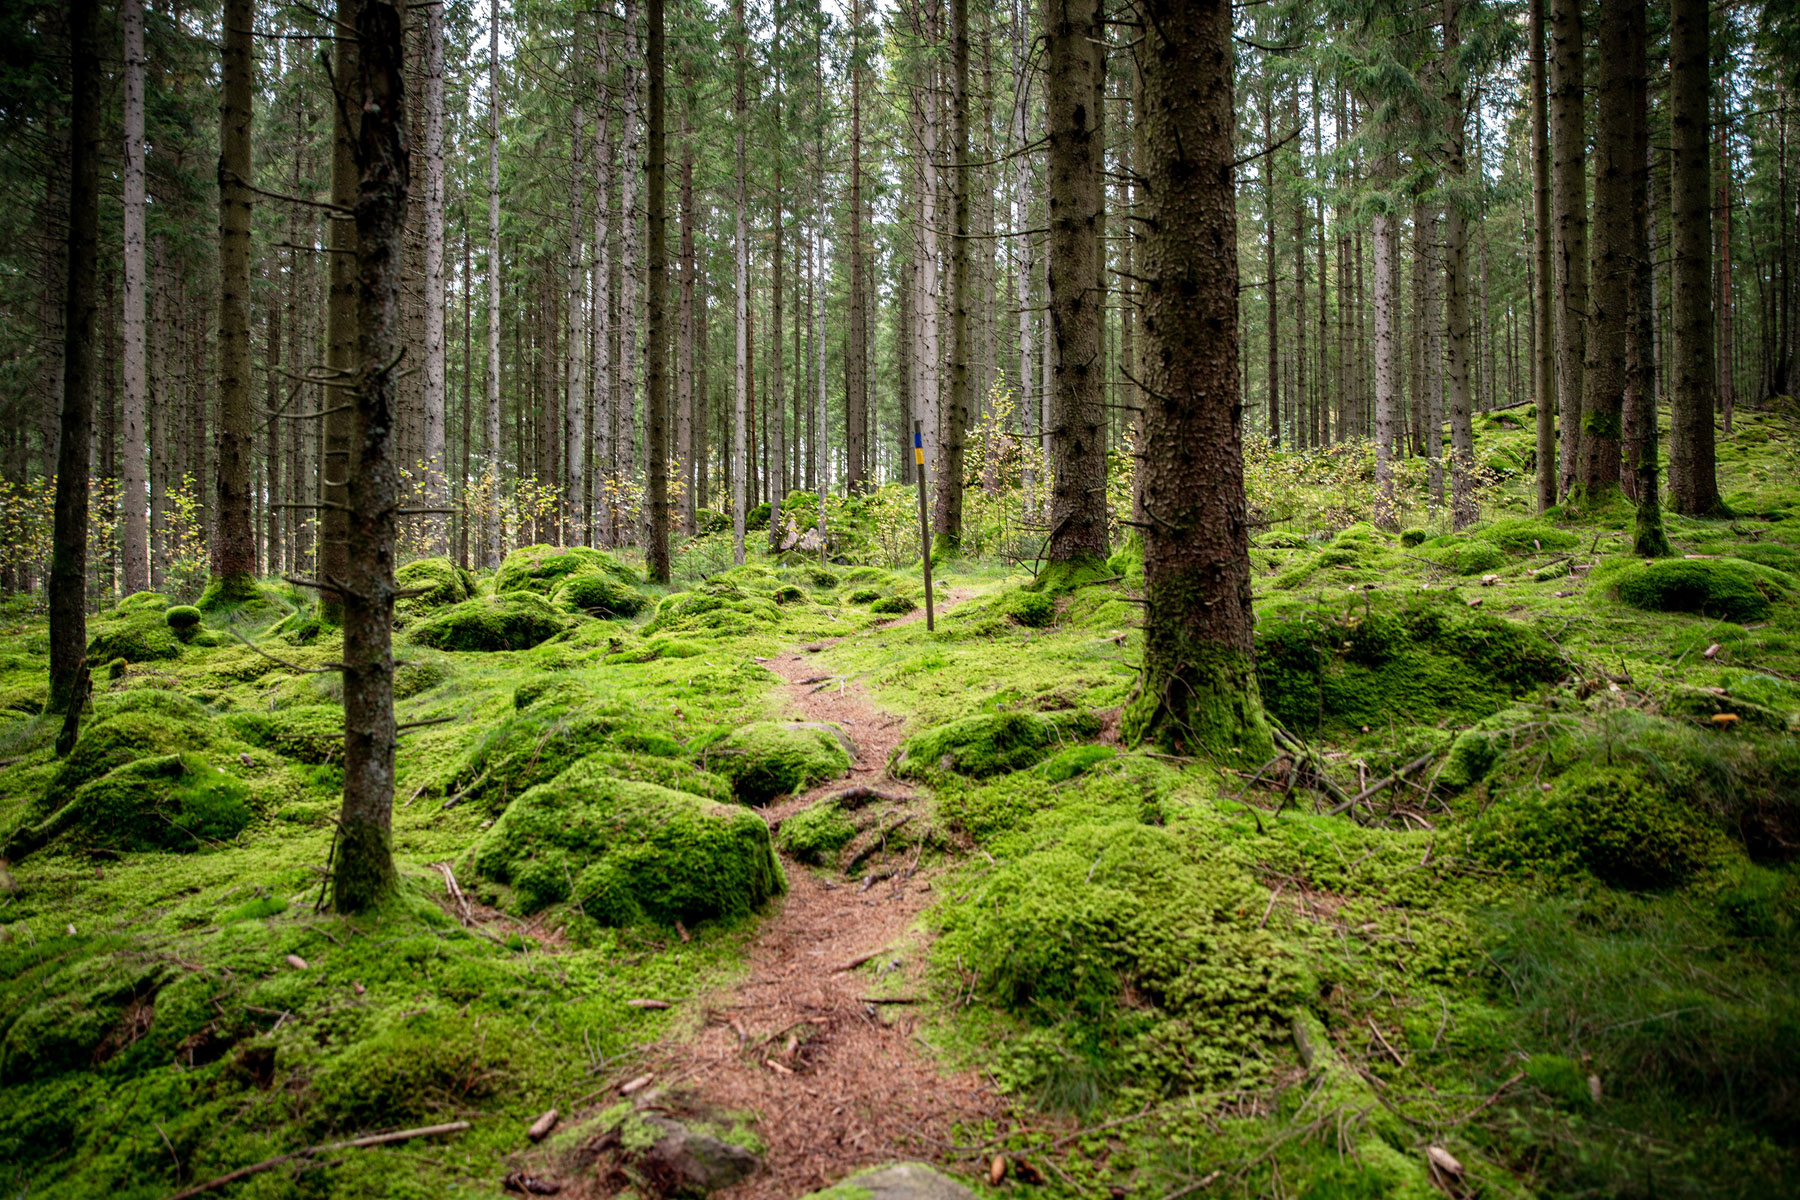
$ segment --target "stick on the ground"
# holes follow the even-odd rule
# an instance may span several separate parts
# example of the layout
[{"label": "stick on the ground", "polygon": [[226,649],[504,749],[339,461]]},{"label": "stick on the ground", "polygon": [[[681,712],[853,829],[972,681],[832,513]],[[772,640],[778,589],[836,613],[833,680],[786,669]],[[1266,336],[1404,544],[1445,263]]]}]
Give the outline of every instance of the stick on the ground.
[{"label": "stick on the ground", "polygon": [[1361,803],[1432,761],[1436,755],[1435,749],[1406,764],[1393,773],[1369,785],[1355,795],[1345,800],[1327,814],[1331,816],[1340,815]]},{"label": "stick on the ground", "polygon": [[424,1137],[460,1132],[471,1127],[468,1121],[455,1122],[376,1135],[306,1148],[296,1152],[271,1158],[190,1187],[170,1196],[166,1200],[182,1200],[216,1190],[286,1163],[314,1157],[321,1154],[344,1149],[371,1147]]},{"label": "stick on the ground", "polygon": [[884,792],[867,785],[854,785],[822,798],[826,801],[831,801],[858,806],[871,802],[904,803],[915,798],[905,794]]}]

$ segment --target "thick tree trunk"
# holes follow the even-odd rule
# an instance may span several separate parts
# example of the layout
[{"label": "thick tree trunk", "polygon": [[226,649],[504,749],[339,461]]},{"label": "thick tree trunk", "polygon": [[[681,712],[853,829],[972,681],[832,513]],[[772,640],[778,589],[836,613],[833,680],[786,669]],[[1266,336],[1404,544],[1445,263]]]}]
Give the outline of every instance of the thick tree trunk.
[{"label": "thick tree trunk", "polygon": [[220,321],[217,346],[219,411],[216,525],[210,545],[212,578],[204,602],[227,605],[254,595],[257,558],[251,511],[252,460],[254,452],[251,400],[252,373],[249,335],[251,208],[251,140],[253,79],[252,0],[227,0],[224,11],[220,117],[219,202]]},{"label": "thick tree trunk", "polygon": [[1731,187],[1732,171],[1729,128],[1723,121],[1717,128],[1718,158],[1717,179],[1718,197],[1715,226],[1717,277],[1717,298],[1715,306],[1717,339],[1717,405],[1723,434],[1728,436],[1732,433],[1735,401],[1735,379],[1734,298],[1732,256],[1732,206]]},{"label": "thick tree trunk", "polygon": [[1276,279],[1278,267],[1274,140],[1272,119],[1273,97],[1272,81],[1265,71],[1261,100],[1264,151],[1261,163],[1264,209],[1265,257],[1264,297],[1266,312],[1267,377],[1266,382],[1267,416],[1267,438],[1272,445],[1281,445],[1280,362],[1280,346],[1278,289]]},{"label": "thick tree trunk", "polygon": [[[444,252],[445,171],[444,164],[444,14],[441,2],[423,6],[425,51],[424,86],[423,309],[422,419],[424,483],[424,508],[448,508],[446,437],[447,370],[446,363]],[[448,553],[448,522],[446,514],[432,513],[423,515],[424,543],[432,554]]]},{"label": "thick tree trunk", "polygon": [[[348,409],[358,368],[359,305],[358,284],[358,233],[352,220],[329,220],[329,292],[326,335],[328,367],[319,473],[320,516],[316,578],[327,586],[319,591],[322,614],[334,623],[342,618],[342,598],[337,589],[348,577],[348,480],[352,471],[351,446],[356,417]],[[358,202],[360,186],[357,161],[361,107],[360,67],[356,40],[348,36],[335,39],[333,78],[341,94],[334,99],[331,202],[339,213],[350,212]],[[336,20],[340,28],[355,28],[361,0],[338,0]]]},{"label": "thick tree trunk", "polygon": [[1535,353],[1532,365],[1534,397],[1536,405],[1536,451],[1537,509],[1541,513],[1556,505],[1558,492],[1556,419],[1559,402],[1556,391],[1552,252],[1547,84],[1545,54],[1545,0],[1530,0],[1530,108],[1532,173]]},{"label": "thick tree trunk", "polygon": [[1627,381],[1627,297],[1633,270],[1631,226],[1632,180],[1641,165],[1632,161],[1632,116],[1634,72],[1629,60],[1629,10],[1641,10],[1645,0],[1602,0],[1596,57],[1600,70],[1594,148],[1593,233],[1580,456],[1578,478],[1584,504],[1601,504],[1619,492],[1623,405]]},{"label": "thick tree trunk", "polygon": [[[1100,58],[1097,43],[1104,35],[1103,15],[1097,0],[1045,0],[1047,83],[1049,243],[1048,280],[1051,333],[1055,346],[1050,429],[1053,473],[1048,560],[1075,568],[1097,564],[1108,550],[1105,494],[1105,412],[1101,393],[1100,326],[1102,314],[1094,287],[1098,247],[1102,150],[1091,112]],[[1164,113],[1160,120],[1181,119]]]},{"label": "thick tree trunk", "polygon": [[1142,678],[1125,714],[1125,732],[1132,741],[1154,740],[1180,754],[1201,751],[1228,759],[1262,761],[1271,739],[1262,714],[1255,672],[1247,518],[1242,459],[1242,406],[1238,368],[1236,213],[1232,183],[1233,137],[1231,6],[1226,0],[1146,0],[1145,46],[1140,50],[1146,223],[1142,255],[1145,434],[1141,479],[1148,526],[1144,531],[1147,608]]},{"label": "thick tree trunk", "polygon": [[1714,514],[1723,510],[1716,481],[1714,395],[1709,119],[1709,8],[1704,0],[1673,0],[1670,40],[1672,148],[1672,239],[1673,373],[1669,485],[1671,506],[1679,513],[1698,516]]},{"label": "thick tree trunk", "polygon": [[951,252],[952,343],[950,400],[942,432],[941,459],[936,477],[932,556],[954,556],[960,550],[962,534],[965,436],[971,425],[970,236],[970,194],[973,180],[970,162],[969,61],[968,0],[951,0],[952,79],[953,237]]},{"label": "thick tree trunk", "polygon": [[[52,550],[48,582],[50,660],[48,712],[61,712],[85,702],[86,657],[85,594],[88,551],[88,499],[95,384],[97,375],[96,342],[99,312],[96,276],[102,91],[95,0],[71,0],[68,16],[70,61],[69,192],[67,251],[63,313],[62,391],[57,448]],[[59,743],[58,754],[66,753],[70,746]]]},{"label": "thick tree trunk", "polygon": [[[1470,325],[1467,254],[1468,225],[1463,196],[1454,190],[1447,200],[1443,225],[1445,290],[1447,412],[1451,435],[1451,499],[1453,527],[1460,529],[1472,522],[1477,516],[1472,475],[1474,470],[1470,365]],[[1458,59],[1460,43],[1459,18],[1462,0],[1444,0],[1444,32],[1447,87],[1446,94],[1445,174],[1452,187],[1460,190],[1465,172],[1466,118]]]},{"label": "thick tree trunk", "polygon": [[356,0],[356,27],[359,48],[359,193],[355,207],[356,261],[360,317],[354,402],[356,409],[355,461],[349,485],[348,574],[343,591],[344,792],[335,853],[332,900],[338,912],[362,912],[386,901],[397,885],[391,850],[391,822],[397,733],[393,707],[392,611],[395,591],[393,558],[399,483],[393,447],[397,366],[401,339],[400,264],[410,173],[402,66],[402,11],[393,0]]},{"label": "thick tree trunk", "polygon": [[731,457],[731,490],[734,560],[740,566],[745,560],[746,521],[749,491],[747,486],[749,398],[748,325],[748,244],[746,134],[748,115],[746,80],[746,57],[749,34],[745,17],[744,0],[734,0],[734,14],[737,41],[734,105],[735,141],[735,236],[734,240],[735,292],[735,315],[734,400]]},{"label": "thick tree trunk", "polygon": [[695,426],[694,381],[695,354],[694,299],[696,269],[694,234],[693,145],[691,120],[693,83],[691,79],[685,81],[682,109],[682,158],[680,167],[679,298],[676,403],[676,446],[681,482],[680,529],[689,538],[697,533],[696,460],[703,446],[696,446],[696,429],[703,440],[704,426]]},{"label": "thick tree trunk", "polygon": [[483,500],[485,504],[482,565],[490,570],[499,565],[501,556],[500,485],[503,470],[500,443],[500,379],[501,273],[499,201],[499,0],[490,0],[488,18],[489,24],[488,191],[488,221],[485,269],[487,284],[486,373],[485,378]]},{"label": "thick tree trunk", "polygon": [[596,259],[594,269],[594,331],[593,404],[590,423],[594,444],[594,498],[591,543],[610,546],[616,542],[614,510],[619,479],[612,459],[618,397],[613,349],[615,332],[611,306],[618,290],[613,286],[615,264],[611,252],[611,223],[613,147],[609,98],[610,48],[609,21],[597,21],[594,244]]},{"label": "thick tree trunk", "polygon": [[585,116],[578,89],[572,107],[570,220],[565,302],[567,316],[566,391],[563,407],[565,473],[563,499],[565,541],[569,544],[584,543],[588,530],[585,469],[587,464],[587,356],[586,297],[590,275],[585,258],[583,216]]},{"label": "thick tree trunk", "polygon": [[[1012,145],[1018,155],[1012,166],[1011,197],[1011,222],[1016,235],[1007,241],[1013,262],[1018,329],[1018,391],[1020,402],[1022,444],[1027,447],[1034,440],[1037,406],[1033,375],[1036,352],[1032,338],[1030,240],[1021,233],[1029,225],[1030,165],[1022,150],[1026,144],[1030,73],[1027,49],[1029,17],[1028,0],[1019,0],[1014,16]],[[1024,519],[1034,520],[1038,513],[1036,493],[1038,478],[1029,449],[1023,456],[1022,481]]]},{"label": "thick tree trunk", "polygon": [[[1385,205],[1374,213],[1372,233],[1375,299],[1375,474],[1376,490],[1375,523],[1386,528],[1398,528],[1397,490],[1393,461],[1398,435],[1398,418],[1401,409],[1399,327],[1400,290],[1398,217]],[[1382,187],[1393,187],[1398,167],[1390,155],[1375,168]]]},{"label": "thick tree trunk", "polygon": [[648,372],[646,402],[646,574],[651,582],[666,583],[670,580],[668,478],[669,470],[667,280],[666,213],[665,23],[664,0],[648,0],[648,155],[646,165],[648,254]]},{"label": "thick tree trunk", "polygon": [[1585,163],[1584,28],[1581,0],[1550,0],[1550,137],[1552,161],[1552,200],[1554,231],[1555,347],[1558,398],[1562,413],[1561,444],[1558,473],[1559,493],[1566,495],[1575,478],[1582,440],[1581,411],[1584,394],[1585,339],[1588,310],[1587,202]]},{"label": "thick tree trunk", "polygon": [[[782,504],[788,491],[786,397],[783,346],[785,283],[785,206],[782,161],[784,142],[782,78],[778,67],[774,73],[775,85],[773,122],[775,133],[772,220],[773,227],[771,316],[769,405],[773,428],[770,482],[770,515],[768,531],[768,548],[771,553],[779,552],[782,536]],[[781,8],[777,5],[773,45],[779,50],[783,41]]]},{"label": "thick tree trunk", "polygon": [[144,150],[145,97],[144,0],[121,0],[124,33],[123,290],[123,372],[121,497],[123,513],[121,536],[122,592],[127,595],[149,588],[149,550],[146,421],[148,390],[146,355],[146,251],[145,238],[146,196]]},{"label": "thick tree trunk", "polygon": [[846,402],[846,490],[853,495],[868,491],[868,322],[863,236],[862,155],[863,117],[862,0],[851,0],[851,113],[849,245],[849,305],[846,356],[847,397]]},{"label": "thick tree trunk", "polygon": [[1654,326],[1657,319],[1649,219],[1651,162],[1648,113],[1647,6],[1638,0],[1626,3],[1617,19],[1626,26],[1622,54],[1626,62],[1629,202],[1629,257],[1626,421],[1627,457],[1632,466],[1635,496],[1634,552],[1643,557],[1664,557],[1671,553],[1664,527],[1659,491],[1657,373],[1654,358]]},{"label": "thick tree trunk", "polygon": [[[619,372],[614,443],[615,471],[622,484],[631,479],[636,469],[639,377],[638,308],[642,262],[639,225],[638,168],[642,152],[641,142],[637,21],[637,0],[626,0],[623,17],[625,36],[622,85],[622,165],[620,179],[621,280],[618,309]],[[629,536],[630,530],[615,526],[615,537]]]}]

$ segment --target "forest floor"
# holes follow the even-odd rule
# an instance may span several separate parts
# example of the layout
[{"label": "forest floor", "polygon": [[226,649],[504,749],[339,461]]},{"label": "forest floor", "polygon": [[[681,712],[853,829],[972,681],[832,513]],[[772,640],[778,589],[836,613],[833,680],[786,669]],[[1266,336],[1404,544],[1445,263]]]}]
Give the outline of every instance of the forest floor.
[{"label": "forest floor", "polygon": [[[677,1120],[757,1164],[724,1197],[791,1198],[885,1161],[924,1160],[988,1197],[1773,1196],[1800,1188],[1800,410],[1745,411],[1719,448],[1730,519],[1668,519],[1676,557],[1650,566],[1631,558],[1629,505],[1529,516],[1530,411],[1482,415],[1483,521],[1454,533],[1426,511],[1414,461],[1401,531],[1368,525],[1369,463],[1350,450],[1249,456],[1260,690],[1290,747],[1269,763],[1195,761],[1117,742],[1117,715],[1136,678],[1143,576],[1127,550],[1107,580],[1048,597],[994,553],[942,565],[935,631],[919,620],[917,569],[754,556],[734,569],[722,534],[685,544],[674,589],[649,588],[612,556],[534,546],[476,579],[439,560],[408,565],[398,636],[397,903],[357,919],[321,910],[341,776],[337,635],[298,593],[271,584],[261,605],[202,613],[142,596],[91,619],[96,695],[75,751],[59,760],[43,706],[44,616],[22,601],[0,613],[0,935],[0,1189],[15,1195],[163,1199],[246,1167],[305,1152],[217,1190],[228,1197],[607,1195],[669,1188],[646,1134]],[[887,538],[884,493],[836,516],[847,558],[882,561]]]}]

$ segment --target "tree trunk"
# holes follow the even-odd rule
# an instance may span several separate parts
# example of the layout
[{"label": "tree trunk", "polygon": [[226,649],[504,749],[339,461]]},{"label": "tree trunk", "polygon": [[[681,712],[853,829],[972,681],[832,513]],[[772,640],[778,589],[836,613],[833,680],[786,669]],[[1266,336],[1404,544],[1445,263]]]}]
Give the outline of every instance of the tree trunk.
[{"label": "tree trunk", "polygon": [[501,274],[499,198],[499,0],[489,2],[488,211],[488,231],[485,270],[487,279],[487,358],[485,382],[483,499],[485,504],[483,547],[483,565],[490,570],[499,566],[501,556],[500,485],[503,467],[500,443],[500,378]]},{"label": "tree trunk", "polygon": [[586,412],[588,403],[586,369],[587,338],[585,301],[590,276],[585,259],[583,209],[585,115],[578,88],[572,108],[570,220],[565,305],[567,310],[566,393],[563,406],[565,435],[563,512],[566,544],[581,544],[588,531],[585,472],[587,456]]},{"label": "tree trunk", "polygon": [[1627,450],[1635,485],[1634,553],[1647,558],[1668,556],[1671,552],[1664,527],[1659,491],[1657,385],[1653,329],[1657,318],[1649,221],[1651,153],[1648,116],[1647,7],[1641,0],[1626,3],[1617,18],[1627,29],[1622,54],[1626,63],[1629,201],[1629,261],[1626,422]]},{"label": "tree trunk", "polygon": [[1530,0],[1530,105],[1533,217],[1533,294],[1535,341],[1533,384],[1536,407],[1536,449],[1537,509],[1541,513],[1556,505],[1558,494],[1556,420],[1558,407],[1552,291],[1553,264],[1551,230],[1550,171],[1545,50],[1545,0]]},{"label": "tree trunk", "polygon": [[[1013,164],[1011,196],[1011,219],[1015,235],[1007,241],[1013,259],[1018,328],[1018,381],[1023,446],[1028,446],[1034,438],[1036,405],[1033,372],[1035,354],[1030,307],[1032,266],[1029,239],[1022,234],[1029,224],[1030,163],[1023,151],[1027,140],[1028,90],[1030,80],[1027,29],[1029,22],[1028,0],[1019,0],[1014,17],[1013,67],[1014,107],[1012,118],[1012,143],[1017,156]],[[1022,456],[1023,517],[1029,521],[1038,513],[1036,497],[1037,477],[1032,454],[1027,450]]]},{"label": "tree trunk", "polygon": [[[441,509],[448,507],[446,436],[446,404],[447,390],[445,325],[444,236],[445,175],[444,164],[444,11],[441,2],[424,5],[424,106],[423,288],[422,454],[424,471],[423,507]],[[432,512],[423,516],[424,543],[432,555],[447,554],[447,515]]]},{"label": "tree trunk", "polygon": [[[1049,243],[1048,282],[1051,335],[1054,339],[1054,390],[1050,423],[1053,473],[1048,559],[1070,575],[1084,567],[1097,569],[1108,548],[1105,494],[1104,410],[1101,392],[1100,323],[1102,314],[1095,293],[1102,150],[1090,113],[1100,61],[1097,43],[1104,35],[1103,14],[1097,0],[1046,0]],[[1173,138],[1198,116],[1159,112],[1158,121],[1178,121],[1164,132]],[[1156,153],[1172,153],[1172,146],[1158,146]],[[1229,77],[1218,83],[1229,94]],[[1230,134],[1224,134],[1229,159]],[[1181,31],[1191,37],[1198,27]]]},{"label": "tree trunk", "polygon": [[[638,166],[642,153],[639,123],[637,0],[626,0],[623,17],[625,36],[622,85],[622,149],[620,225],[621,231],[621,280],[618,311],[619,363],[620,381],[615,412],[617,423],[614,441],[615,469],[621,485],[632,478],[636,468],[636,433],[639,362],[637,313],[642,260],[638,214]],[[615,526],[615,536],[624,537],[629,531]]]},{"label": "tree trunk", "polygon": [[362,912],[385,902],[396,889],[396,874],[390,849],[396,731],[393,704],[392,610],[394,598],[393,557],[399,484],[393,446],[397,362],[401,343],[400,264],[410,171],[403,76],[403,13],[394,0],[357,0],[355,25],[359,47],[359,191],[355,207],[356,263],[360,317],[355,391],[356,441],[349,491],[347,578],[343,590],[344,793],[335,854],[332,901],[339,912]]},{"label": "tree trunk", "polygon": [[1698,517],[1722,511],[1716,479],[1714,412],[1714,391],[1709,120],[1709,6],[1702,0],[1673,0],[1670,40],[1671,70],[1670,102],[1672,127],[1672,296],[1674,339],[1669,485],[1671,506],[1678,512]]},{"label": "tree trunk", "polygon": [[868,320],[863,240],[862,185],[862,92],[863,86],[862,13],[861,0],[851,0],[851,64],[851,113],[849,247],[849,306],[846,357],[846,427],[847,491],[854,496],[868,490]]},{"label": "tree trunk", "polygon": [[1584,504],[1602,504],[1619,492],[1623,404],[1627,381],[1627,298],[1633,271],[1631,225],[1633,179],[1642,164],[1632,162],[1634,80],[1639,71],[1630,65],[1630,10],[1641,10],[1645,0],[1603,0],[1596,46],[1600,75],[1594,146],[1593,233],[1579,477]]},{"label": "tree trunk", "polygon": [[[694,298],[696,267],[694,236],[694,200],[693,181],[694,151],[691,119],[693,82],[689,77],[685,82],[682,110],[682,158],[680,167],[679,298],[676,403],[676,450],[681,478],[680,531],[690,538],[697,534],[696,455],[703,447],[697,446],[694,397]],[[704,440],[704,426],[699,426],[699,437]]]},{"label": "tree trunk", "polygon": [[[49,713],[62,712],[85,702],[86,652],[85,595],[88,549],[88,499],[95,384],[98,365],[95,340],[99,318],[96,278],[102,90],[95,0],[71,0],[68,17],[70,59],[69,196],[63,328],[62,383],[48,598],[50,642]],[[59,755],[70,747],[58,743]]]},{"label": "tree trunk", "polygon": [[618,480],[613,459],[614,431],[616,426],[617,394],[613,350],[615,332],[611,305],[618,292],[613,285],[614,265],[610,237],[613,147],[608,89],[610,68],[610,34],[606,18],[597,21],[594,244],[596,259],[594,269],[594,393],[590,424],[594,441],[594,497],[593,528],[590,542],[611,547],[616,541],[614,511]]},{"label": "tree trunk", "polygon": [[[770,337],[770,381],[769,406],[773,426],[768,547],[771,554],[779,551],[782,537],[781,510],[788,488],[786,406],[783,343],[784,301],[785,297],[784,250],[785,218],[782,163],[784,144],[782,77],[778,64],[774,72],[775,87],[773,121],[775,144],[773,148],[774,182],[772,201],[773,247]],[[783,43],[782,7],[776,5],[772,55],[779,52]]]},{"label": "tree trunk", "polygon": [[1280,362],[1279,310],[1276,278],[1278,270],[1274,137],[1272,119],[1273,97],[1272,79],[1265,70],[1261,98],[1263,143],[1262,174],[1264,208],[1265,262],[1264,296],[1266,311],[1267,387],[1267,437],[1271,445],[1281,445]]},{"label": "tree trunk", "polygon": [[1453,528],[1461,529],[1476,519],[1469,342],[1470,330],[1467,254],[1467,220],[1464,195],[1466,116],[1458,60],[1460,43],[1459,19],[1462,0],[1444,0],[1444,26],[1446,77],[1445,175],[1453,190],[1447,200],[1443,224],[1445,291],[1447,412],[1451,435],[1451,499]]},{"label": "tree trunk", "polygon": [[145,235],[146,199],[144,149],[145,97],[144,0],[121,0],[124,31],[123,292],[123,362],[124,384],[122,422],[122,593],[129,595],[149,588],[148,486],[146,454],[146,419],[148,396],[145,289],[147,282]]},{"label": "tree trunk", "polygon": [[1142,680],[1124,715],[1125,734],[1132,742],[1155,740],[1176,753],[1201,752],[1237,761],[1267,758],[1271,738],[1262,714],[1255,669],[1238,364],[1236,215],[1232,181],[1233,135],[1231,5],[1225,0],[1145,0],[1145,47],[1138,53],[1142,72],[1142,162],[1147,223],[1142,252],[1145,434],[1141,472],[1144,507],[1150,518],[1144,536],[1147,607]]},{"label": "tree trunk", "polygon": [[[357,274],[358,234],[352,220],[329,220],[329,291],[326,338],[329,370],[324,395],[323,442],[319,465],[321,506],[317,553],[317,580],[328,585],[319,592],[322,617],[335,624],[342,619],[342,598],[336,587],[348,577],[348,491],[355,417],[349,409],[358,363],[359,304]],[[358,201],[360,187],[357,164],[361,107],[360,71],[357,42],[348,36],[335,39],[333,78],[340,93],[332,105],[333,120],[332,203],[339,214],[351,211]],[[355,28],[361,0],[338,0],[336,23],[341,28]]]},{"label": "tree trunk", "polygon": [[669,471],[667,281],[666,212],[665,21],[664,0],[648,0],[648,155],[646,165],[649,292],[647,299],[648,312],[646,422],[646,575],[651,582],[665,584],[670,581],[668,478]]},{"label": "tree trunk", "polygon": [[1434,212],[1422,201],[1414,205],[1415,294],[1417,335],[1414,340],[1421,360],[1416,376],[1418,390],[1417,403],[1423,453],[1426,459],[1428,499],[1432,513],[1441,510],[1445,499],[1444,478],[1442,466],[1442,330],[1439,298],[1441,282],[1437,241],[1439,223]]},{"label": "tree trunk", "polygon": [[[1374,214],[1372,231],[1375,302],[1375,436],[1376,524],[1385,528],[1398,528],[1398,510],[1393,460],[1398,431],[1397,421],[1400,409],[1399,328],[1400,289],[1398,220],[1389,206],[1383,205]],[[1394,187],[1398,166],[1391,153],[1376,165],[1376,173],[1381,187]]]},{"label": "tree trunk", "polygon": [[220,117],[219,202],[220,323],[218,337],[219,414],[216,525],[211,543],[211,579],[204,602],[226,605],[254,596],[257,559],[251,512],[251,463],[254,452],[251,406],[251,359],[249,339],[251,207],[251,138],[253,77],[252,0],[227,0],[224,11]]},{"label": "tree trunk", "polygon": [[1585,164],[1584,27],[1581,0],[1550,0],[1550,138],[1552,161],[1552,200],[1554,231],[1555,349],[1558,394],[1563,420],[1558,474],[1559,494],[1566,495],[1575,478],[1580,453],[1588,292],[1587,218]]},{"label": "tree trunk", "polygon": [[746,131],[748,116],[746,81],[746,59],[749,34],[745,17],[744,0],[734,0],[737,45],[734,103],[735,143],[735,235],[734,242],[735,290],[735,315],[734,404],[732,429],[731,480],[734,562],[744,564],[746,539],[749,399],[748,352],[748,261]]},{"label": "tree trunk", "polygon": [[1728,125],[1722,120],[1717,131],[1719,162],[1717,173],[1718,186],[1717,219],[1715,226],[1718,295],[1715,307],[1718,345],[1717,358],[1717,407],[1720,415],[1722,432],[1728,436],[1732,433],[1735,399],[1735,351],[1733,314],[1734,298],[1731,239],[1732,221],[1730,133]]},{"label": "tree trunk", "polygon": [[965,436],[971,425],[970,332],[970,194],[972,183],[970,160],[969,63],[968,0],[951,0],[952,79],[953,237],[951,250],[952,318],[951,392],[943,430],[933,518],[933,557],[954,557],[960,549],[962,534]]}]

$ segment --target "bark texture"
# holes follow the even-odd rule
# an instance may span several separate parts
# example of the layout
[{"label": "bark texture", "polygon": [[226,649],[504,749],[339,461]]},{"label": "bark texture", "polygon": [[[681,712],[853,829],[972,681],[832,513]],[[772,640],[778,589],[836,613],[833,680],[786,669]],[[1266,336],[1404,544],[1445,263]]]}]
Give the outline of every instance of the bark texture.
[{"label": "bark texture", "polygon": [[1619,492],[1624,392],[1626,388],[1627,299],[1632,271],[1631,217],[1632,157],[1632,75],[1628,9],[1642,9],[1643,0],[1602,0],[1597,38],[1599,82],[1594,144],[1593,233],[1591,240],[1591,272],[1578,482],[1584,504],[1603,503]]},{"label": "bark texture", "polygon": [[1670,101],[1672,132],[1672,290],[1673,326],[1671,442],[1668,472],[1671,507],[1682,514],[1701,516],[1720,512],[1723,507],[1717,487],[1715,454],[1710,172],[1709,149],[1709,7],[1705,0],[1672,0]]},{"label": "bark texture", "polygon": [[253,73],[252,0],[228,0],[224,7],[221,89],[221,137],[218,173],[220,228],[220,319],[218,339],[218,448],[216,525],[210,540],[212,578],[206,599],[222,605],[249,598],[255,591],[257,557],[251,510],[251,466],[254,450],[251,405],[251,357],[249,340]]},{"label": "bark texture", "polygon": [[150,587],[146,416],[148,400],[146,321],[146,283],[144,123],[145,109],[144,0],[123,0],[121,7],[124,34],[123,169],[123,369],[121,494],[123,507],[121,534],[121,591],[127,596]]},{"label": "bark texture", "polygon": [[668,476],[669,465],[667,283],[665,65],[664,0],[648,0],[648,158],[646,163],[648,248],[648,373],[646,399],[646,572],[650,582],[667,583],[670,579]]},{"label": "bark texture", "polygon": [[1552,163],[1551,180],[1554,235],[1553,263],[1557,389],[1562,418],[1558,476],[1559,494],[1566,494],[1575,477],[1580,453],[1580,419],[1584,393],[1585,341],[1588,307],[1587,198],[1585,163],[1584,26],[1581,0],[1550,0],[1549,122]]}]

